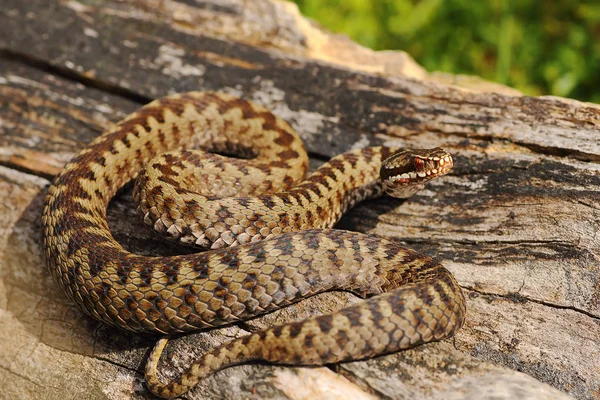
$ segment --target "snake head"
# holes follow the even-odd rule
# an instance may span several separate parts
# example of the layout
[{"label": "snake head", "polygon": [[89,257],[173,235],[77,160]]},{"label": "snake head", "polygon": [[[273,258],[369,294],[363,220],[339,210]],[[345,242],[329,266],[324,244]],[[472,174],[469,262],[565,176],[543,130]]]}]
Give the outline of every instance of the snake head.
[{"label": "snake head", "polygon": [[380,171],[380,177],[385,191],[391,196],[401,198],[407,198],[424,187],[424,184],[431,180],[444,175],[448,173],[453,166],[453,161],[451,155],[441,148],[435,148],[431,149],[421,149],[401,150],[393,154],[383,161]]}]

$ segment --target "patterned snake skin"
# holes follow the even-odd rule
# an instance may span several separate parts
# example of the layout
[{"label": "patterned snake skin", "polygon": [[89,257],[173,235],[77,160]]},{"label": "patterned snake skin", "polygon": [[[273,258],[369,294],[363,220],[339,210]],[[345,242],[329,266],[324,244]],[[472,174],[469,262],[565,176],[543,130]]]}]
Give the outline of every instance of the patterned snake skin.
[{"label": "patterned snake skin", "polygon": [[[298,136],[286,123],[258,105],[221,93],[191,92],[156,100],[117,124],[86,147],[62,171],[48,191],[42,218],[43,242],[49,271],[63,290],[87,314],[104,323],[132,331],[170,334],[230,324],[275,310],[327,290],[348,290],[367,300],[329,315],[270,328],[232,341],[202,356],[179,378],[164,385],[158,380],[156,368],[167,338],[160,339],[146,366],[146,380],[151,391],[160,397],[174,397],[186,392],[204,377],[229,366],[255,360],[284,364],[315,365],[372,357],[451,336],[464,323],[465,299],[454,277],[435,260],[390,241],[358,233],[330,229],[345,211],[361,200],[387,192],[398,197],[408,197],[433,178],[444,174],[453,166],[450,156],[440,149],[409,152],[383,147],[365,148],[336,156],[307,178],[308,157]],[[137,177],[134,198],[143,221],[170,239],[212,250],[196,254],[167,257],[148,257],[129,253],[112,237],[106,218],[106,207],[118,190]],[[203,149],[212,153],[181,150],[183,146]],[[243,157],[234,160],[214,153]]]}]

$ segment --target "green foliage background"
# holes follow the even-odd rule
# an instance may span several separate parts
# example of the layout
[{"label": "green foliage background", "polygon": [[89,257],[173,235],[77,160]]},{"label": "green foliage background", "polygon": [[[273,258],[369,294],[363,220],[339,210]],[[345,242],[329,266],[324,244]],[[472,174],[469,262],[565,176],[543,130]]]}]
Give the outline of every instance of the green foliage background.
[{"label": "green foliage background", "polygon": [[550,94],[600,103],[600,1],[551,0],[307,0],[295,0],[303,14],[317,21],[329,30],[347,34],[354,40],[373,49],[401,49],[406,51],[428,70],[479,75],[484,78],[506,84],[531,95]]}]

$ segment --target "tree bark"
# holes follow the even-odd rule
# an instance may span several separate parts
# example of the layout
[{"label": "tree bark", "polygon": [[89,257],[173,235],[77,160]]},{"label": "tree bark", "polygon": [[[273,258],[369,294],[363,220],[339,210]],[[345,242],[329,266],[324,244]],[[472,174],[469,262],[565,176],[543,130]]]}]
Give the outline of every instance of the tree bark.
[{"label": "tree bark", "polygon": [[[337,227],[391,238],[439,259],[456,275],[468,298],[467,324],[453,339],[370,360],[313,369],[252,364],[230,368],[209,377],[187,396],[191,399],[250,398],[306,399],[311,398],[452,398],[600,399],[600,111],[598,106],[560,98],[520,96],[515,90],[479,80],[427,73],[403,52],[371,52],[344,38],[326,33],[299,15],[294,5],[274,0],[178,0],[93,1],[89,0],[5,0],[0,10],[0,187],[3,196],[0,211],[0,392],[5,398],[149,398],[141,372],[155,338],[116,331],[83,316],[64,296],[45,269],[39,237],[39,221],[44,194],[51,179],[75,153],[109,126],[151,99],[171,93],[193,90],[217,90],[239,95],[266,106],[291,123],[304,139],[313,167],[332,156],[355,147],[381,144],[411,147],[444,147],[455,156],[455,171],[405,202],[384,198],[363,203],[350,212]],[[166,377],[175,377],[207,349],[256,329],[335,310],[358,300],[348,293],[327,293],[250,322],[176,339],[169,345],[163,370]],[[127,190],[109,206],[109,222],[114,235],[129,250],[143,254],[173,254],[188,250],[167,245],[138,222]]]}]

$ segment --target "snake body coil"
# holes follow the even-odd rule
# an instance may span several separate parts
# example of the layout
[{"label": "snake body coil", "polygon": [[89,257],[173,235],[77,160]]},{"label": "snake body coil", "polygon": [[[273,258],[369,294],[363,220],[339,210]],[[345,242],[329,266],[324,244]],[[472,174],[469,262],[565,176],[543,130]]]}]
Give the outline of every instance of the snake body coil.
[{"label": "snake body coil", "polygon": [[[130,116],[93,141],[67,165],[49,189],[42,217],[44,249],[49,270],[62,289],[85,313],[105,323],[132,331],[170,334],[229,324],[272,311],[326,290],[347,290],[368,299],[335,313],[267,329],[230,342],[206,354],[178,379],[165,385],[158,380],[155,369],[167,339],[161,339],[150,356],[145,375],[150,390],[161,397],[174,397],[187,391],[203,377],[228,366],[254,360],[285,364],[316,365],[371,357],[451,336],[463,323],[465,312],[464,296],[452,275],[435,260],[386,240],[352,232],[316,228],[330,228],[349,207],[366,198],[380,195],[385,190],[401,197],[409,196],[428,180],[446,172],[452,166],[449,157],[439,150],[416,157],[386,147],[364,148],[335,157],[304,180],[309,160],[298,136],[286,123],[259,106],[224,94],[193,92],[156,100]],[[106,206],[120,188],[137,177],[134,195],[143,221],[170,239],[212,250],[197,254],[166,257],[148,257],[129,253],[112,237],[106,218]],[[244,160],[181,150],[184,145],[249,158]]]}]

